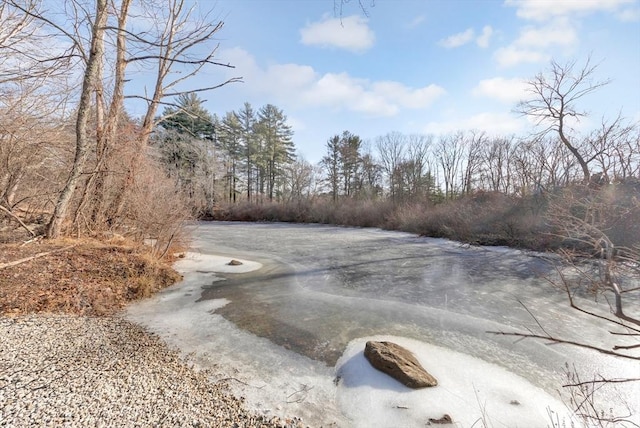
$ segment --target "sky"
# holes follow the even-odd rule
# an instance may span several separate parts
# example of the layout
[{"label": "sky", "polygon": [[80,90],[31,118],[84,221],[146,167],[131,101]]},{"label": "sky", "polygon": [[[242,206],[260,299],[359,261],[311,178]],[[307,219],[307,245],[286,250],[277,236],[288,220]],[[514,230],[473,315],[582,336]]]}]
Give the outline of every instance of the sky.
[{"label": "sky", "polygon": [[202,0],[198,5],[225,23],[217,36],[218,48],[215,58],[236,68],[210,67],[189,84],[207,87],[233,77],[242,77],[242,81],[201,95],[208,110],[219,115],[241,108],[245,101],[257,108],[269,103],[283,109],[294,132],[294,140],[300,156],[314,163],[322,158],[328,138],[347,130],[370,142],[390,132],[442,135],[459,130],[480,130],[492,135],[525,135],[533,129],[531,122],[512,111],[517,102],[527,96],[525,81],[548,69],[551,59],[562,64],[576,60],[579,67],[589,58],[598,65],[595,77],[599,80],[611,79],[611,83],[581,101],[580,106],[590,114],[576,126],[578,130],[585,132],[598,126],[603,118],[613,118],[619,113],[630,121],[640,121],[640,0],[374,0],[362,0],[366,10],[361,10],[357,0],[351,0],[339,11],[332,0]]}]

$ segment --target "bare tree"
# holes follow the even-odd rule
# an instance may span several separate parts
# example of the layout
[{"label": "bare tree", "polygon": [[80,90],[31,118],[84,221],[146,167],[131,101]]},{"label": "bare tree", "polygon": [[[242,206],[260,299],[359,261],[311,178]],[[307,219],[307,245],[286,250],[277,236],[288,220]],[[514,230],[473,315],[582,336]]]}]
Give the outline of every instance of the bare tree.
[{"label": "bare tree", "polygon": [[[41,3],[34,0],[0,1],[0,203],[3,213],[21,223],[26,212],[41,211],[49,196],[52,188],[58,184],[56,167],[62,163],[57,157],[64,158],[63,146],[66,141],[60,132],[66,119],[69,90],[66,84],[71,60],[68,51],[52,49],[55,41],[54,35],[46,31],[44,23],[35,18]],[[37,198],[42,201],[36,209],[33,204]]]},{"label": "bare tree", "polygon": [[[640,360],[640,314],[634,304],[640,293],[640,228],[637,221],[640,216],[640,183],[634,179],[611,183],[610,176],[616,174],[616,164],[622,152],[624,171],[638,158],[633,149],[633,126],[623,126],[619,116],[611,122],[603,121],[601,127],[582,140],[570,134],[570,122],[586,115],[577,108],[578,100],[610,82],[593,80],[596,67],[588,61],[578,70],[574,61],[562,66],[553,61],[548,75],[540,74],[529,82],[532,99],[519,103],[518,111],[535,119],[543,128],[537,137],[543,137],[552,132],[557,133],[561,144],[556,144],[543,138],[536,139],[537,152],[535,157],[546,177],[537,177],[551,186],[565,186],[551,189],[546,196],[548,205],[547,220],[563,243],[556,266],[557,275],[549,277],[549,281],[564,292],[571,308],[596,319],[609,328],[613,340],[609,343],[595,343],[557,335],[547,326],[543,326],[530,311],[539,329],[525,332],[493,332],[497,334],[539,339],[552,343],[560,343],[583,348],[619,358]],[[607,415],[594,409],[594,392],[603,385],[640,381],[640,378],[627,374],[624,378],[583,381],[570,373],[567,388],[573,388],[572,397],[576,412],[592,426],[608,426],[619,422],[628,423],[628,415]],[[606,303],[588,307],[580,297],[594,296],[598,302]],[[581,184],[572,184],[576,167],[581,174]]]},{"label": "bare tree", "polygon": [[633,128],[623,134],[618,141],[613,151],[612,156],[616,158],[614,174],[614,178],[623,181],[634,178],[640,178],[640,124],[636,123]]},{"label": "bare tree", "polygon": [[372,148],[370,142],[364,142],[361,157],[361,173],[359,177],[358,190],[358,197],[365,198],[374,199],[381,195],[381,168],[374,156],[372,152]]},{"label": "bare tree", "polygon": [[497,192],[509,193],[513,190],[512,187],[513,174],[511,170],[513,163],[513,139],[507,138],[494,138],[484,145],[481,152],[482,164],[482,177],[481,179],[484,183],[485,187],[492,191]]},{"label": "bare tree", "polygon": [[589,58],[584,65],[578,68],[575,61],[562,65],[552,60],[550,68],[546,74],[540,73],[528,82],[528,91],[531,96],[529,100],[521,101],[516,108],[516,112],[533,118],[542,129],[538,135],[545,135],[550,132],[555,132],[579,164],[583,175],[583,183],[588,183],[590,178],[589,159],[590,154],[581,152],[571,133],[571,121],[586,116],[586,112],[578,109],[577,102],[587,95],[608,84],[611,80],[593,80],[598,65],[592,65]]},{"label": "bare tree", "polygon": [[71,200],[86,162],[89,146],[88,124],[89,120],[91,97],[95,90],[98,82],[100,66],[104,52],[104,41],[105,27],[108,15],[107,0],[96,0],[96,8],[94,20],[91,29],[91,38],[89,55],[84,73],[83,82],[77,109],[77,115],[75,128],[76,134],[76,145],[74,162],[66,183],[58,199],[52,216],[47,228],[47,238],[57,238],[61,233],[62,225],[66,217]]},{"label": "bare tree", "polygon": [[457,132],[457,133],[441,137],[435,149],[435,154],[442,171],[445,187],[445,198],[452,199],[459,189],[458,182],[458,177],[461,173],[463,169],[463,160],[465,151],[464,142],[464,132]]},{"label": "bare tree", "polygon": [[594,165],[594,172],[597,171],[598,176],[596,181],[602,183],[608,183],[616,179],[624,180],[628,177],[634,175],[628,173],[630,165],[638,161],[637,157],[640,153],[637,148],[633,149],[633,144],[629,144],[635,135],[637,125],[625,123],[619,114],[615,119],[610,122],[603,120],[598,128],[591,133],[583,140],[584,152],[591,153],[591,159]]},{"label": "bare tree", "polygon": [[462,180],[462,190],[467,195],[472,193],[474,181],[481,168],[481,156],[482,150],[487,143],[487,138],[485,132],[471,131],[469,135],[462,134],[462,141],[464,145],[464,151],[462,160],[464,164],[464,168]]},{"label": "bare tree", "polygon": [[[208,66],[230,66],[214,60],[217,45],[212,46],[214,34],[222,28],[222,23],[207,15],[201,16],[196,13],[196,6],[187,7],[185,0],[172,0],[168,3],[146,0],[136,4],[135,16],[131,11],[131,0],[110,1],[106,0],[68,1],[56,14],[37,8],[40,3],[30,0],[6,0],[0,10],[0,20],[10,23],[9,30],[0,30],[0,49],[4,40],[17,39],[23,43],[32,43],[42,34],[61,42],[62,50],[54,55],[37,59],[41,64],[66,62],[79,65],[83,79],[77,102],[75,127],[76,139],[75,158],[65,185],[60,194],[47,229],[47,236],[54,237],[59,236],[72,204],[76,204],[75,219],[89,207],[91,221],[99,227],[101,223],[112,224],[122,211],[129,191],[135,182],[136,168],[143,158],[141,154],[146,148],[152,130],[157,122],[156,113],[160,104],[168,104],[163,99],[187,92],[207,91],[239,79],[231,79],[216,85],[184,90],[189,79]],[[106,209],[104,204],[106,181],[110,167],[107,163],[109,154],[122,138],[118,136],[123,118],[127,66],[136,63],[138,71],[155,66],[155,83],[151,95],[129,94],[128,97],[141,99],[147,103],[147,110],[135,140],[136,147],[121,180],[109,182],[110,186],[120,187]],[[35,74],[22,70],[20,79],[40,77],[48,84],[49,75]],[[79,203],[73,199],[81,182],[84,190]],[[95,153],[93,171],[85,171],[87,161]],[[132,26],[128,24],[130,16],[137,18]],[[95,152],[91,152],[91,140],[95,141]],[[95,4],[95,10],[89,9],[88,4]],[[21,49],[20,53],[24,56],[27,49]],[[152,28],[142,28],[150,23]]]},{"label": "bare tree", "polygon": [[[353,1],[351,0],[334,0],[334,14],[342,18],[344,13],[344,7]],[[375,7],[375,0],[370,0],[368,3],[363,0],[357,0],[357,3],[360,10],[366,16],[368,16],[368,7]]]},{"label": "bare tree", "polygon": [[315,174],[313,166],[310,163],[303,159],[298,157],[295,161],[285,167],[285,177],[286,181],[285,188],[285,192],[286,202],[299,202],[310,197],[313,189],[313,184],[315,180]]},{"label": "bare tree", "polygon": [[46,80],[63,77],[69,72],[69,68],[73,54],[72,49],[64,49],[57,51],[51,46],[57,46],[54,34],[46,31],[44,22],[38,18],[40,12],[41,2],[34,0],[3,0],[0,4],[0,58],[0,95],[14,84],[24,85],[27,81],[30,85],[41,84]]},{"label": "bare tree", "polygon": [[393,132],[376,139],[376,146],[381,162],[381,166],[388,179],[390,195],[393,201],[397,201],[400,192],[398,176],[397,177],[398,168],[404,159],[405,153],[406,136],[398,132]]},{"label": "bare tree", "polygon": [[413,199],[422,199],[431,192],[432,180],[431,173],[428,169],[427,163],[428,161],[429,150],[434,138],[430,135],[428,136],[415,134],[408,137],[408,143],[406,155],[408,168],[406,177],[408,186],[409,196]]},{"label": "bare tree", "polygon": [[[214,60],[218,46],[204,47],[213,42],[215,34],[223,28],[223,22],[214,20],[209,13],[198,18],[196,5],[188,7],[184,0],[172,0],[157,5],[149,4],[146,10],[152,15],[154,26],[153,31],[131,35],[132,42],[135,46],[132,51],[137,53],[126,59],[127,63],[139,63],[143,66],[151,64],[155,69],[156,77],[152,95],[129,95],[124,98],[140,99],[147,103],[147,109],[141,124],[138,153],[146,148],[152,131],[162,117],[156,117],[159,106],[163,104],[179,107],[163,100],[169,97],[177,97],[184,94],[211,91],[232,82],[240,81],[240,78],[232,78],[216,85],[186,90],[177,89],[207,66],[233,67],[231,65]],[[111,221],[119,216],[124,206],[125,196],[134,183],[139,156],[134,156],[130,161],[119,195],[112,205],[109,216]],[[166,11],[166,15],[161,15],[161,11]]]}]

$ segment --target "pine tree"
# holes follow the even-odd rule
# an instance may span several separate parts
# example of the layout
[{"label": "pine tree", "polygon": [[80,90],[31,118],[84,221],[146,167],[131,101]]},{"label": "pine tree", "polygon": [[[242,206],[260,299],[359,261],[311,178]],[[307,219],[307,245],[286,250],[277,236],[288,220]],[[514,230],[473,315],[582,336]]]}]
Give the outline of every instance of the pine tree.
[{"label": "pine tree", "polygon": [[295,146],[292,140],[293,132],[290,127],[286,122],[287,118],[283,111],[271,104],[267,104],[259,110],[258,115],[257,134],[262,145],[258,165],[261,172],[261,179],[267,186],[266,190],[269,200],[273,200],[278,185],[282,182],[284,166],[294,161],[295,157]]},{"label": "pine tree", "polygon": [[252,186],[254,186],[254,177],[257,175],[254,173],[255,165],[255,160],[257,153],[257,147],[255,135],[256,129],[256,115],[250,103],[245,102],[241,110],[234,113],[237,118],[240,125],[240,140],[242,153],[244,160],[244,167],[246,176],[247,192],[247,200],[252,201]]},{"label": "pine tree", "polygon": [[326,145],[327,153],[322,159],[321,163],[325,170],[327,175],[327,181],[330,187],[333,202],[337,201],[341,179],[340,172],[341,156],[340,152],[341,140],[339,135],[335,135],[327,141]]},{"label": "pine tree", "polygon": [[155,141],[158,147],[161,159],[169,175],[175,178],[180,185],[187,193],[190,198],[194,198],[196,191],[196,175],[201,171],[208,177],[211,173],[208,167],[207,157],[209,154],[207,148],[214,140],[215,131],[213,119],[206,109],[202,106],[203,101],[194,93],[180,95],[174,107],[168,107],[164,109],[162,117],[159,121],[159,128],[156,132]]},{"label": "pine tree", "polygon": [[[223,151],[224,155],[226,190],[229,202],[236,202],[237,198],[237,171],[238,165],[243,155],[242,139],[243,133],[242,125],[234,112],[228,112],[222,120],[217,135],[219,148]],[[250,187],[250,182],[247,186]]]},{"label": "pine tree", "polygon": [[168,107],[164,109],[159,125],[165,129],[174,131],[179,134],[192,137],[199,140],[213,140],[214,131],[212,115],[202,106],[203,100],[199,98],[197,94],[193,93],[188,93],[179,95],[175,107]]},{"label": "pine tree", "polygon": [[361,163],[361,159],[360,150],[362,142],[359,136],[354,135],[348,131],[344,131],[340,140],[341,172],[343,179],[343,187],[344,195],[349,197],[352,196],[355,191],[356,184]]},{"label": "pine tree", "polygon": [[361,176],[363,167],[361,151],[362,141],[359,136],[353,134],[348,131],[344,131],[341,135],[336,135],[329,139],[326,146],[327,153],[321,162],[327,174],[327,180],[330,186],[332,199],[335,203],[341,190],[343,195],[350,197],[359,191],[362,186],[363,179]]}]

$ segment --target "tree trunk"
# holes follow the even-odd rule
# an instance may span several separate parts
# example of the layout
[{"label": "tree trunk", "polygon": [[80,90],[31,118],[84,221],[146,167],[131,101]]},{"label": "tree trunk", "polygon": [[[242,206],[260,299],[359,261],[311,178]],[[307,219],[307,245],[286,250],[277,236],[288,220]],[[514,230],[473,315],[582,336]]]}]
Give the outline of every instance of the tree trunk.
[{"label": "tree trunk", "polygon": [[99,158],[97,163],[96,180],[94,192],[94,205],[91,216],[92,222],[97,223],[104,219],[104,200],[106,172],[104,169],[107,163],[107,156],[110,148],[114,143],[118,130],[123,108],[125,75],[126,65],[126,26],[131,0],[123,0],[121,6],[118,18],[118,28],[116,52],[115,79],[113,93],[105,124],[105,131],[102,137],[102,141],[98,140],[99,154]]},{"label": "tree trunk", "polygon": [[[146,150],[155,122],[155,117],[160,103],[164,95],[164,80],[169,72],[172,63],[173,37],[177,30],[171,21],[171,25],[167,27],[166,33],[162,35],[162,40],[166,44],[160,47],[157,72],[153,96],[148,102],[147,109],[141,127],[139,136],[135,141],[135,146],[129,164],[123,184],[111,206],[107,217],[107,223],[113,224],[121,214],[124,208],[126,200],[126,195],[130,188],[133,187],[139,164],[142,158],[142,154]],[[175,13],[175,8],[170,11]],[[176,8],[175,4],[171,7]]]},{"label": "tree trunk", "polygon": [[572,145],[568,139],[564,134],[563,129],[563,124],[561,119],[558,131],[559,135],[562,142],[569,150],[574,156],[578,162],[582,170],[583,174],[583,184],[588,184],[590,180],[590,172],[587,163],[576,148]]},{"label": "tree trunk", "polygon": [[91,96],[96,84],[96,80],[104,52],[104,35],[107,18],[107,0],[96,0],[96,13],[95,20],[92,30],[91,49],[85,70],[76,121],[76,145],[74,161],[69,176],[56,204],[53,215],[48,225],[46,234],[48,238],[55,238],[59,236],[70,205],[71,200],[79,180],[86,161],[88,150],[87,124],[89,119]]}]

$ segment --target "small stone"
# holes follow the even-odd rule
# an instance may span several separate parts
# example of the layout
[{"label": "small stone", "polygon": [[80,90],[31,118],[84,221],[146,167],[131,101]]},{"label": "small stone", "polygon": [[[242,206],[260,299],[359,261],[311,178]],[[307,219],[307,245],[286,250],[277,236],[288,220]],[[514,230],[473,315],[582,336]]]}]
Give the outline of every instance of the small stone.
[{"label": "small stone", "polygon": [[243,264],[243,263],[237,260],[233,259],[231,261],[227,263],[227,265],[234,266],[238,266]]},{"label": "small stone", "polygon": [[452,424],[453,422],[451,416],[447,414],[444,415],[444,416],[438,419],[430,418],[429,421],[430,424]]}]

